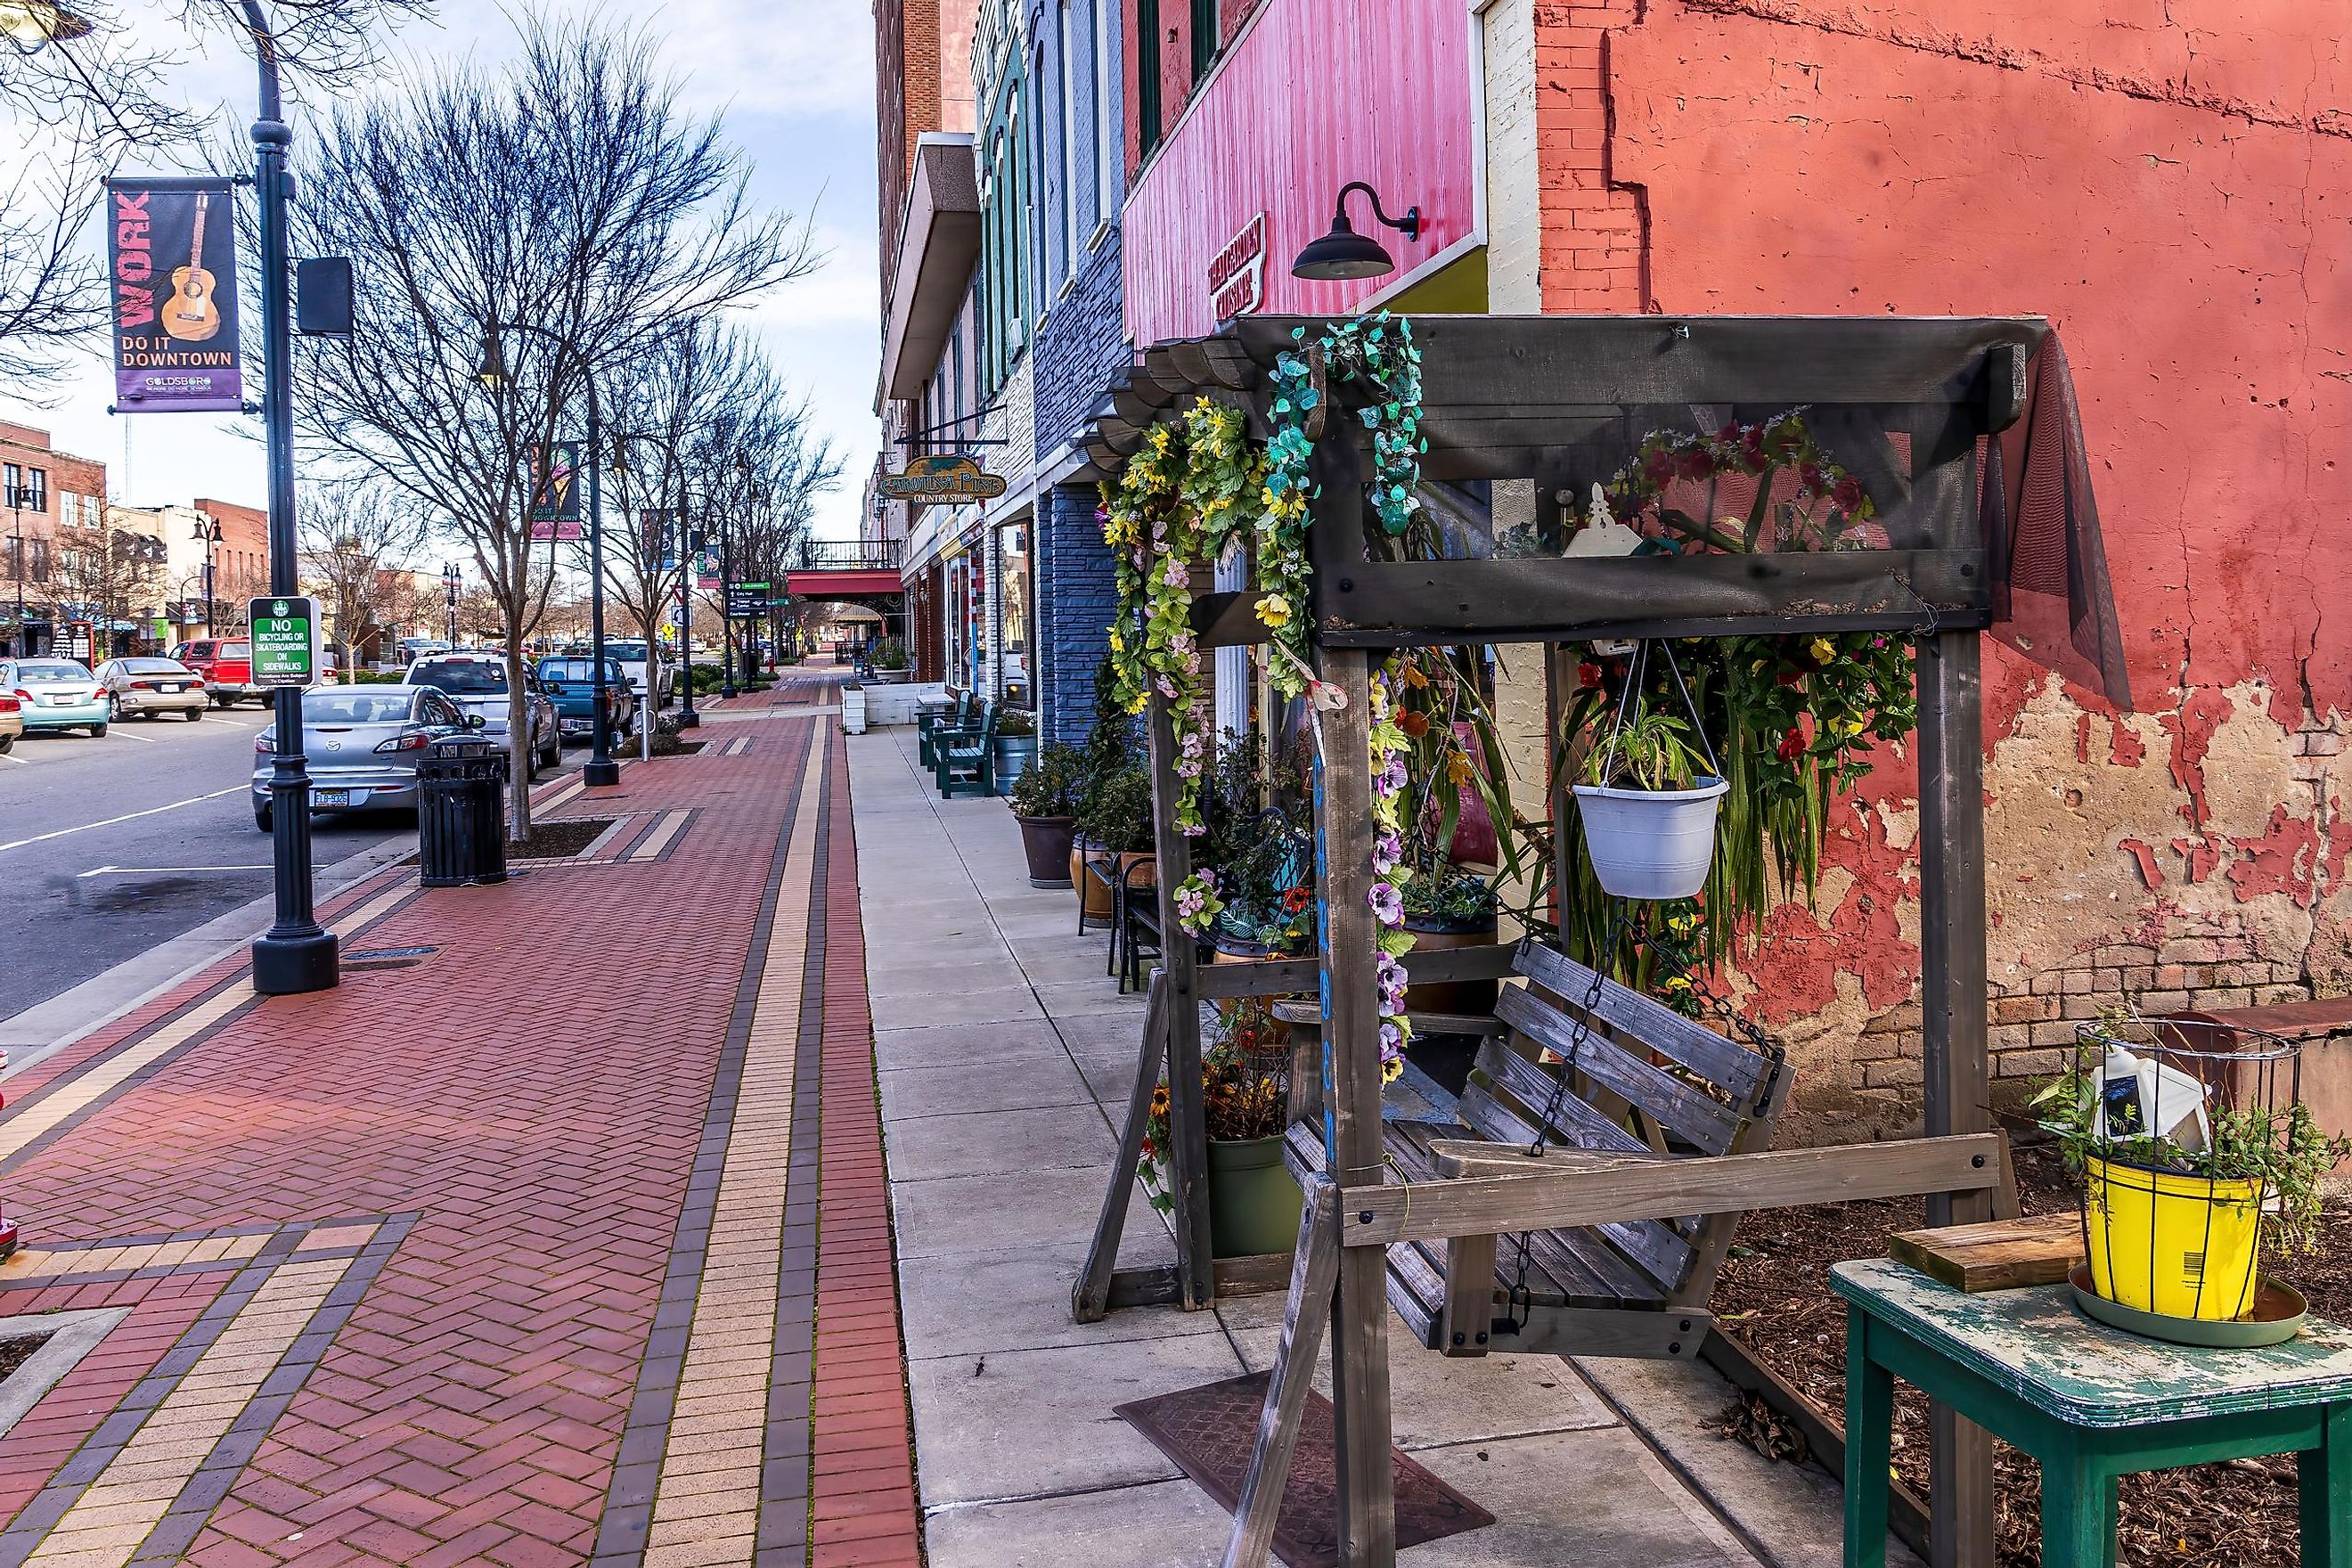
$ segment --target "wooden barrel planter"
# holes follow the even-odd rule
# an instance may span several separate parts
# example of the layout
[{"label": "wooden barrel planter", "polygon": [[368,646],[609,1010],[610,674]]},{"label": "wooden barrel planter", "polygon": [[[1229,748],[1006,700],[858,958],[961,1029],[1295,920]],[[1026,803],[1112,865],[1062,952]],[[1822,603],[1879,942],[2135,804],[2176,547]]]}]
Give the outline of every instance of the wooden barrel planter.
[{"label": "wooden barrel planter", "polygon": [[[1100,858],[1103,852],[1081,841],[1073,843],[1068,860],[1070,878],[1081,899],[1084,921],[1089,924],[1108,924],[1113,914],[1111,888],[1106,881],[1085,874],[1084,864],[1089,858]],[[1123,878],[1136,862],[1151,858],[1150,851],[1118,853],[1115,877]]]},{"label": "wooden barrel planter", "polygon": [[[1480,1015],[1493,1012],[1498,983],[1489,980],[1423,983],[1407,988],[1405,1003],[1407,1011]],[[1432,917],[1407,915],[1404,927],[1413,934],[1415,952],[1433,952],[1492,945],[1497,941],[1498,925],[1496,916],[1490,913],[1475,921],[1448,921]]]}]

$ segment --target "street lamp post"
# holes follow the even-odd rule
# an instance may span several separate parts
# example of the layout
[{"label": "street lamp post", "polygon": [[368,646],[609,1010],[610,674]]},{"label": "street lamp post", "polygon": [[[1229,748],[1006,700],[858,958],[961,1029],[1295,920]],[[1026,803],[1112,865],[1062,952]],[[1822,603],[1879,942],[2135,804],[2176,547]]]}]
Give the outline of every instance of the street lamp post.
[{"label": "street lamp post", "polygon": [[218,521],[199,513],[194,527],[194,538],[205,546],[203,574],[203,620],[205,637],[215,636],[215,548],[224,537],[222,526]]},{"label": "street lamp post", "polygon": [[22,510],[26,493],[26,486],[7,486],[7,502],[14,513],[13,552],[12,565],[16,593],[15,618],[10,645],[12,657],[26,657],[25,584],[27,564],[25,536],[22,531]]},{"label": "street lamp post", "polygon": [[[299,587],[291,385],[291,328],[289,287],[287,151],[291,133],[281,114],[277,45],[257,0],[240,0],[243,16],[256,49],[259,79],[259,117],[251,127],[258,201],[265,379],[263,411],[268,447],[269,583],[271,595],[295,596]],[[331,988],[340,982],[337,937],[319,926],[313,908],[310,794],[302,735],[300,687],[282,686],[275,689],[274,751],[271,782],[275,919],[270,929],[252,943],[252,983],[258,994],[289,994]]]},{"label": "street lamp post", "polygon": [[459,592],[462,577],[458,565],[454,563],[445,563],[442,574],[446,605],[446,640],[452,650],[457,646],[457,616]]},{"label": "street lamp post", "polygon": [[678,492],[678,521],[680,546],[687,558],[681,582],[680,601],[680,638],[684,685],[679,726],[681,731],[700,727],[700,718],[694,706],[694,671],[692,655],[691,601],[698,579],[700,561],[705,545],[701,534],[689,530],[687,521],[688,493],[686,477],[681,470]]},{"label": "street lamp post", "polygon": [[591,757],[582,769],[583,783],[592,788],[617,784],[620,766],[611,754],[609,744],[610,698],[606,677],[603,542],[601,513],[602,427],[600,405],[593,368],[566,338],[552,330],[525,321],[498,322],[483,335],[483,355],[477,377],[493,388],[507,377],[498,331],[513,329],[541,336],[554,345],[560,359],[568,353],[577,360],[587,397],[587,527],[590,542],[592,584],[591,630],[594,723]]}]

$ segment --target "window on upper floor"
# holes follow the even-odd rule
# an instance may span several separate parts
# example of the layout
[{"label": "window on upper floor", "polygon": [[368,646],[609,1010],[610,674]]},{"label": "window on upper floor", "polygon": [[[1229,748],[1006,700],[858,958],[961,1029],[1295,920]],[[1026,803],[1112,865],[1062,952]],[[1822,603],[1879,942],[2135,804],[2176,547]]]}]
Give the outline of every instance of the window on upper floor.
[{"label": "window on upper floor", "polygon": [[1135,55],[1138,79],[1139,156],[1148,158],[1156,149],[1161,138],[1162,100],[1160,76],[1160,37],[1159,0],[1138,0]]},{"label": "window on upper floor", "polygon": [[0,466],[0,505],[39,512],[47,511],[47,476],[45,469],[10,463]]},{"label": "window on upper floor", "polygon": [[1196,83],[1205,76],[1217,57],[1221,46],[1218,0],[1191,0],[1191,57],[1192,79]]},{"label": "window on upper floor", "polygon": [[1076,271],[1075,222],[1079,210],[1076,110],[1074,85],[1077,68],[1072,53],[1074,36],[1072,0],[1061,0],[1057,11],[1053,80],[1058,126],[1052,148],[1058,258],[1055,284],[1065,281]]},{"label": "window on upper floor", "polygon": [[1027,148],[1031,133],[1025,121],[1034,106],[1026,106],[1027,81],[1018,72],[1004,83],[991,111],[982,178],[983,237],[981,279],[982,310],[978,333],[982,350],[981,401],[984,405],[1007,376],[1026,342],[1034,291],[1034,234],[1030,215],[1034,195]]},{"label": "window on upper floor", "polygon": [[1089,26],[1095,90],[1093,133],[1096,161],[1089,208],[1090,232],[1108,219],[1118,189],[1123,145],[1118,131],[1118,105],[1119,75],[1115,40],[1119,0],[1092,0]]}]

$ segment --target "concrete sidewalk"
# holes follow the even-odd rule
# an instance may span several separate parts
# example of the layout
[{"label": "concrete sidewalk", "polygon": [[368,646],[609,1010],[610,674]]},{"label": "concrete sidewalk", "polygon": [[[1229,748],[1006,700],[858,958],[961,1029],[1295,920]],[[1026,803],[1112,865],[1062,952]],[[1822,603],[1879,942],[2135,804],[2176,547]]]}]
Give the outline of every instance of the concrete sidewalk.
[{"label": "concrete sidewalk", "polygon": [[[1001,800],[941,801],[916,764],[913,731],[892,729],[849,740],[883,1111],[898,1247],[921,1504],[934,1568],[989,1568],[1084,1563],[1108,1568],[1216,1562],[1227,1516],[1111,1410],[1120,1404],[1267,1366],[1285,1304],[1279,1294],[1238,1299],[1201,1315],[1171,1308],[1123,1310],[1095,1326],[1072,1322],[1067,1298],[1106,1186],[1139,1046],[1142,1005],[1104,975],[1105,935],[1076,935],[1074,894],[1029,888],[1015,826]],[[1497,1525],[1403,1552],[1415,1564],[1617,1564],[1623,1568],[1723,1568],[1759,1562],[1826,1568],[1839,1560],[1837,1490],[1705,1431],[1730,1391],[1705,1369],[1620,1363],[1604,1384],[1554,1357],[1439,1358],[1391,1335],[1396,1442],[1497,1517]],[[1168,1227],[1139,1197],[1131,1204],[1123,1263],[1171,1258]],[[1636,1391],[1647,1411],[1638,1430],[1605,1389]],[[1702,1496],[1686,1476],[1703,1474],[1717,1498]]]}]

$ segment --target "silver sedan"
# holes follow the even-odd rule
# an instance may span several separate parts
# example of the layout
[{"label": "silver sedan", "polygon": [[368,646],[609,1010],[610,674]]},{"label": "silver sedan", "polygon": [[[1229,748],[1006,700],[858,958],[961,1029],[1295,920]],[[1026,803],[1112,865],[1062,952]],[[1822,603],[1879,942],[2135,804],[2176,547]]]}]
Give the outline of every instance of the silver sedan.
[{"label": "silver sedan", "polygon": [[[464,714],[446,694],[428,686],[312,687],[302,695],[302,736],[313,812],[413,811],[418,804],[417,767],[426,747],[438,737],[481,728],[479,720]],[[273,828],[270,785],[275,749],[274,729],[266,729],[257,737],[251,790],[256,826],[266,833]]]},{"label": "silver sedan", "polygon": [[105,688],[113,721],[173,713],[191,721],[200,721],[210,704],[205,681],[196,672],[174,659],[157,657],[130,657],[108,660],[95,670],[96,679]]}]

